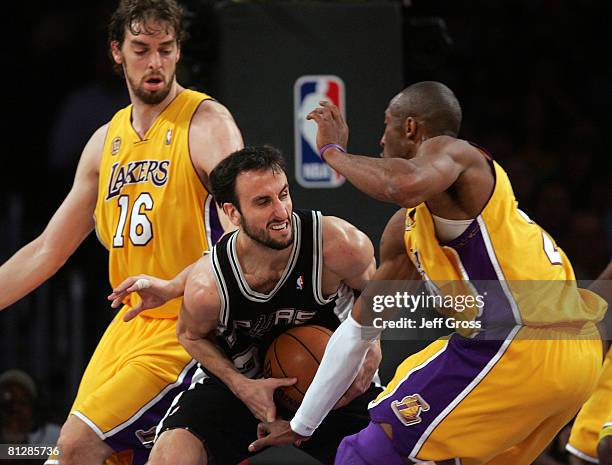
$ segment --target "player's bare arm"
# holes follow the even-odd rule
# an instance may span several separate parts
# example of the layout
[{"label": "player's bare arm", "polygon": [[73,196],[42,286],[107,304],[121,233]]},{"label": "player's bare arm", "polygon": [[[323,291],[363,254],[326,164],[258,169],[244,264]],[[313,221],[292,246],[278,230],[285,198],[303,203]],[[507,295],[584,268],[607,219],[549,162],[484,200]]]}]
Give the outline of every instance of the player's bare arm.
[{"label": "player's bare arm", "polygon": [[[280,419],[272,423],[263,423],[258,429],[258,439],[249,446],[249,450],[253,452],[267,446],[294,443],[310,436],[353,381],[350,375],[342,375],[356,372],[372,342],[362,339],[360,327],[362,316],[363,298],[359,297],[352,312],[352,319],[345,321],[332,337],[313,381],[291,423]],[[403,228],[406,209],[400,209],[389,221],[383,233],[381,244],[381,264],[372,277],[372,281],[396,279],[418,279],[418,274],[405,252],[403,244]],[[347,334],[343,327],[351,325],[348,330],[354,334]],[[342,358],[342,364],[338,363],[338,358]],[[357,330],[353,327],[357,322]],[[343,352],[340,356],[338,348]],[[352,356],[357,352],[357,356]]]},{"label": "player's bare arm", "polygon": [[123,320],[126,322],[131,320],[143,311],[158,307],[175,298],[183,296],[188,276],[195,265],[195,263],[188,266],[170,280],[166,280],[144,274],[129,277],[119,284],[107,298],[111,303],[111,307],[116,309],[123,305],[123,301],[130,293],[135,292],[139,294],[140,298],[140,302],[124,314]]},{"label": "player's bare arm", "polygon": [[107,128],[105,124],[93,134],[82,152],[72,188],[47,225],[43,233],[12,256],[0,269],[0,286],[3,290],[0,296],[0,309],[3,309],[25,296],[55,274],[92,230],[94,226],[93,214],[97,200],[99,166]]},{"label": "player's bare arm", "polygon": [[230,359],[215,344],[214,339],[218,326],[220,308],[221,306],[216,283],[212,272],[210,256],[204,256],[194,267],[188,277],[185,289],[183,304],[177,324],[177,333],[179,340],[189,354],[211,373],[224,382],[237,397],[242,400],[255,416],[262,421],[273,421],[276,417],[276,409],[273,398],[274,390],[279,387],[291,385],[297,382],[295,378],[278,379],[274,378],[262,379],[249,379],[238,371]]},{"label": "player's bare arm", "polygon": [[221,104],[213,100],[204,100],[194,115],[189,132],[189,149],[193,163],[204,184],[208,186],[208,175],[221,160],[244,146],[241,134],[229,110]]},{"label": "player's bare arm", "polygon": [[[198,175],[208,190],[209,187],[208,175],[221,160],[230,154],[244,147],[242,136],[229,110],[221,104],[213,100],[205,100],[197,110],[191,123],[189,134],[189,147],[191,158]],[[235,229],[227,219],[222,210],[217,206],[221,223],[225,231]]]},{"label": "player's bare arm", "polygon": [[335,290],[340,280],[353,289],[361,291],[376,269],[376,264],[373,245],[367,235],[348,222],[338,217],[327,216],[323,218],[323,254],[324,258],[323,279],[323,291],[328,283]]},{"label": "player's bare arm", "polygon": [[[374,158],[344,153],[333,146],[324,152],[324,159],[329,165],[342,174],[354,185],[363,192],[376,199],[409,208],[413,207],[438,194],[443,193],[471,169],[481,173],[469,174],[478,185],[474,186],[489,193],[493,188],[493,179],[483,161],[483,157],[476,148],[464,141],[448,136],[437,136],[423,141],[415,157],[410,159],[398,158]],[[348,129],[337,107],[327,102],[321,102],[321,106],[309,114],[307,118],[316,122],[318,126],[317,143],[319,149],[328,144],[337,144],[345,147],[348,139]]]}]

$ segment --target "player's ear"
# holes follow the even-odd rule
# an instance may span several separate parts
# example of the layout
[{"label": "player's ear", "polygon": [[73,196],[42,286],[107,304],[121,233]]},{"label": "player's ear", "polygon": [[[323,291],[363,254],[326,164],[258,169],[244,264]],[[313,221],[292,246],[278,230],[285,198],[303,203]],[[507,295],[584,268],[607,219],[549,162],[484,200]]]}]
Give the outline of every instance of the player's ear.
[{"label": "player's ear", "polygon": [[224,212],[234,226],[240,226],[240,219],[241,215],[238,209],[234,204],[228,202],[224,202],[222,206]]},{"label": "player's ear", "polygon": [[404,120],[403,127],[404,133],[406,138],[412,138],[416,137],[416,135],[418,123],[415,118],[414,118],[410,116]]},{"label": "player's ear", "polygon": [[181,57],[181,42],[179,41],[177,41],[177,54],[175,63],[178,63]]},{"label": "player's ear", "polygon": [[117,41],[111,41],[110,45],[111,49],[111,54],[115,63],[119,65],[123,64],[123,59],[121,51],[119,42]]}]

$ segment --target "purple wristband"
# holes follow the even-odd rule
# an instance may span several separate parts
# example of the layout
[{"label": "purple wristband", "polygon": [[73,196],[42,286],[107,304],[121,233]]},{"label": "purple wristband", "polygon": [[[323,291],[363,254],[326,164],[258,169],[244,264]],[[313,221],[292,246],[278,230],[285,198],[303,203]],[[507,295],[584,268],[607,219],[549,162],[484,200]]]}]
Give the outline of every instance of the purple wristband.
[{"label": "purple wristband", "polygon": [[319,155],[322,160],[323,160],[323,156],[326,150],[333,147],[340,151],[344,153],[346,153],[346,149],[340,145],[338,144],[332,143],[328,143],[330,144],[325,144],[319,151]]}]

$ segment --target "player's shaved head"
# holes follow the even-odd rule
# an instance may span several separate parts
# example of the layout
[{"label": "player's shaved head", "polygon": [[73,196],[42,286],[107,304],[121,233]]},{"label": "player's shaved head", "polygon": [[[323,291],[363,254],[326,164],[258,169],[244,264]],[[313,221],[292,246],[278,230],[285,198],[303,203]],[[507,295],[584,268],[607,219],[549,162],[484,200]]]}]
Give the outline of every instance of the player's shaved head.
[{"label": "player's shaved head", "polygon": [[389,109],[393,117],[399,118],[402,123],[407,117],[413,117],[424,125],[430,137],[445,135],[457,137],[460,129],[462,114],[460,104],[452,91],[442,83],[433,81],[424,81],[409,86],[392,99]]}]

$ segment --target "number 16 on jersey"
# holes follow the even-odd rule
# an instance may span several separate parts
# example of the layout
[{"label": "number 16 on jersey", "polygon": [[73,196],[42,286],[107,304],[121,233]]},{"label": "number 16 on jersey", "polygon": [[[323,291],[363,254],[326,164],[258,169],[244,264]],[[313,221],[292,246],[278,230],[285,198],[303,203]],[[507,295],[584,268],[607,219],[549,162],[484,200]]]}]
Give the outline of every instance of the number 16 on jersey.
[{"label": "number 16 on jersey", "polygon": [[130,195],[121,195],[118,199],[118,206],[120,210],[119,220],[117,226],[113,239],[113,247],[120,248],[124,246],[126,233],[131,243],[135,246],[146,246],[153,236],[152,224],[145,212],[152,210],[154,203],[151,195],[147,192],[142,192],[130,206]]}]

